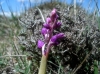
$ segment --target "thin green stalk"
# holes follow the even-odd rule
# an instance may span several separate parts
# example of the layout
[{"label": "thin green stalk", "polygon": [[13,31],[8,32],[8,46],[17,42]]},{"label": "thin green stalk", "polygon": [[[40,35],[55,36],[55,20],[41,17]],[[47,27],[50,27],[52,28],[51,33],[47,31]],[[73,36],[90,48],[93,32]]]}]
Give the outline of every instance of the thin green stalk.
[{"label": "thin green stalk", "polygon": [[94,74],[98,74],[98,67],[97,60],[94,60]]},{"label": "thin green stalk", "polygon": [[39,73],[37,74],[46,74],[47,61],[47,58],[44,54],[41,59],[40,68],[39,69]]}]

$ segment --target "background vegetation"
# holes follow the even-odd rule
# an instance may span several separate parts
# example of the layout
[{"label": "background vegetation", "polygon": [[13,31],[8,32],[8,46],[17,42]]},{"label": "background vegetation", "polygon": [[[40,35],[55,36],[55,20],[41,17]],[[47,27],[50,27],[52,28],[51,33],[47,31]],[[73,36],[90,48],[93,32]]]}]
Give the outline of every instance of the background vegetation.
[{"label": "background vegetation", "polygon": [[96,9],[93,13],[89,13],[78,4],[77,3],[76,10],[76,19],[78,20],[75,20],[74,9],[74,4],[70,5],[56,1],[52,1],[50,2],[46,2],[34,7],[31,7],[24,12],[19,16],[15,16],[11,11],[11,17],[8,17],[4,15],[0,15],[0,74],[37,74],[41,58],[41,50],[38,49],[36,44],[38,39],[42,39],[43,38],[40,34],[40,32],[43,22],[40,11],[41,12],[42,12],[45,19],[49,14],[50,12],[53,8],[56,8],[60,17],[59,19],[62,23],[62,26],[60,30],[59,29],[55,32],[63,32],[66,34],[66,38],[62,40],[62,43],[55,47],[52,47],[51,53],[50,53],[48,61],[47,74],[99,74],[100,72],[100,26],[100,22],[99,20],[100,18],[96,12],[98,12]]}]

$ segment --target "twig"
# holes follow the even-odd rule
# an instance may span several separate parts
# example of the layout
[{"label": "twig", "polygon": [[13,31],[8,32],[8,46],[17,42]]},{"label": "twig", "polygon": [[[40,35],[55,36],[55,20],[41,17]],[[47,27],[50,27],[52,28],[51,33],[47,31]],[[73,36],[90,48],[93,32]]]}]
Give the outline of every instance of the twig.
[{"label": "twig", "polygon": [[[0,3],[0,8],[3,14],[3,15],[7,22],[8,22],[8,19],[7,19],[2,6]],[[0,1],[1,1],[2,0],[0,0]]]},{"label": "twig", "polygon": [[70,74],[75,74],[79,69],[89,56],[91,54],[92,50],[89,52],[90,53],[86,55],[84,59],[81,63],[76,69],[75,71]]},{"label": "twig", "polygon": [[47,61],[50,63],[56,66],[57,68],[58,66],[57,65],[50,61]]},{"label": "twig", "polygon": [[95,0],[94,0],[98,11],[100,15],[99,7],[98,6],[98,2]]},{"label": "twig", "polygon": [[0,56],[0,58],[7,57],[26,57],[26,55],[3,55],[5,56]]},{"label": "twig", "polygon": [[42,18],[43,22],[45,22],[44,16],[43,15],[41,11],[38,7],[36,7],[38,10]]},{"label": "twig", "polygon": [[[16,43],[17,40],[15,36],[14,35],[14,39],[13,43],[14,41],[14,46],[18,56],[19,54],[20,56],[19,50],[18,52],[18,47]],[[25,66],[23,65],[24,63],[24,62],[22,58],[22,57],[19,56],[20,61],[23,63],[22,65]]]},{"label": "twig", "polygon": [[53,68],[47,67],[55,74],[57,74],[57,72],[52,69]]},{"label": "twig", "polygon": [[26,24],[18,18],[18,20],[21,24],[21,25],[26,27]]}]

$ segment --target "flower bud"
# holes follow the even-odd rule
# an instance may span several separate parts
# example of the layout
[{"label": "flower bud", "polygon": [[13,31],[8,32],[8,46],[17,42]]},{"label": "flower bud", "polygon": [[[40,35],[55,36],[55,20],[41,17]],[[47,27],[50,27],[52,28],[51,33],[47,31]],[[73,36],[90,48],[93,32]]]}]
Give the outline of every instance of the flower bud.
[{"label": "flower bud", "polygon": [[46,23],[49,24],[51,22],[51,18],[49,17],[46,19]]},{"label": "flower bud", "polygon": [[40,48],[41,49],[44,44],[44,42],[40,40],[39,39],[37,44],[38,48]]},{"label": "flower bud", "polygon": [[50,24],[46,23],[44,23],[43,26],[48,29],[50,29]]},{"label": "flower bud", "polygon": [[57,34],[53,36],[52,36],[51,40],[51,44],[55,45],[59,44],[59,39],[65,38],[64,37],[64,33],[61,33]]},{"label": "flower bud", "polygon": [[64,38],[65,36],[65,34],[63,33],[59,33],[58,35],[57,33],[57,38],[60,39]]},{"label": "flower bud", "polygon": [[44,35],[48,33],[49,31],[49,29],[43,27],[41,31],[42,34]]},{"label": "flower bud", "polygon": [[56,9],[53,9],[51,13],[51,17],[57,16],[56,15],[57,12]]}]

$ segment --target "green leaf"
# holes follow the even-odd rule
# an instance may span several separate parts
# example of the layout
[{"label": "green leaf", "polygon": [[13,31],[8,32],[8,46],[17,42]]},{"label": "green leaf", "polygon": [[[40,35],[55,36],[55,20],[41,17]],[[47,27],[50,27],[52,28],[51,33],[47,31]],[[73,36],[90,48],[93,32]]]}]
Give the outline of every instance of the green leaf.
[{"label": "green leaf", "polygon": [[15,65],[15,69],[16,71],[21,73],[24,74],[25,72],[25,70],[20,69],[18,65],[19,64]]},{"label": "green leaf", "polygon": [[4,61],[0,61],[0,65],[5,65],[5,62]]},{"label": "green leaf", "polygon": [[98,69],[97,60],[94,60],[94,74],[98,74]]},{"label": "green leaf", "polygon": [[20,47],[22,51],[23,49],[23,52],[26,48],[26,47],[22,45]]},{"label": "green leaf", "polygon": [[32,63],[29,59],[28,64],[26,62],[25,74],[29,74],[30,72],[30,71],[31,63]]}]

